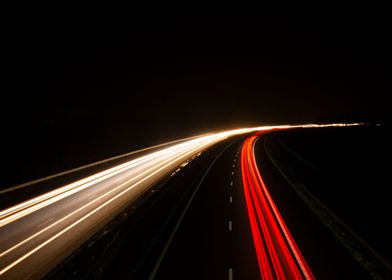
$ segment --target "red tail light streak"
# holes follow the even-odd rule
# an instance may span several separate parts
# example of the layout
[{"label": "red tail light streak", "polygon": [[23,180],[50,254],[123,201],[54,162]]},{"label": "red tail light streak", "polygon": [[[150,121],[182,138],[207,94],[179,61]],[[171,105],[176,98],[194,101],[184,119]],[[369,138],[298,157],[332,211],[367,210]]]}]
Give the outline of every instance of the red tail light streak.
[{"label": "red tail light streak", "polygon": [[262,279],[315,279],[312,273],[283,220],[258,170],[254,153],[254,145],[259,135],[253,135],[246,139],[243,145],[241,153],[241,165],[243,184],[247,208],[260,271]]}]

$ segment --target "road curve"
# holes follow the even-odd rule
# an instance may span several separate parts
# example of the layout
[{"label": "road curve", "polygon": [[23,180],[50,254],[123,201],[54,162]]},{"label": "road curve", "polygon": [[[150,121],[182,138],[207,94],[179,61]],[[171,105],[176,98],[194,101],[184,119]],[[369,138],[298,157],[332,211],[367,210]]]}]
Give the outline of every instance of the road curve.
[{"label": "road curve", "polygon": [[[291,126],[263,126],[265,127],[248,128],[232,130],[196,137],[186,141],[169,146],[90,176],[75,182],[53,190],[13,206],[0,211],[0,279],[38,279],[44,276],[102,228],[112,219],[164,177],[169,175],[182,164],[219,142],[231,137],[257,131],[266,131],[276,128],[287,128]],[[306,127],[319,125],[293,126],[294,127]]]},{"label": "road curve", "polygon": [[249,218],[260,271],[262,279],[315,279],[310,269],[298,248],[296,244],[272,199],[257,167],[254,151],[254,145],[261,133],[248,137],[244,143],[241,152],[241,165],[243,184]]}]

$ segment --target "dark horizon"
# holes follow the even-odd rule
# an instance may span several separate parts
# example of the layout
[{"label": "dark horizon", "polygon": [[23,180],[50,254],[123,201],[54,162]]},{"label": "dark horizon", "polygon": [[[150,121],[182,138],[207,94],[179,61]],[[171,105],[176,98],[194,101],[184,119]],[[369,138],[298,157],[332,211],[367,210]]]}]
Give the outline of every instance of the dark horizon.
[{"label": "dark horizon", "polygon": [[388,50],[382,17],[365,19],[341,18],[332,22],[325,18],[296,21],[283,17],[261,17],[252,19],[186,18],[156,18],[150,21],[140,17],[112,18],[102,21],[47,18],[24,21],[10,29],[6,59],[7,72],[2,105],[3,146],[7,148],[5,160],[26,156],[26,169],[57,165],[60,169],[83,163],[174,139],[227,128],[256,125],[345,122],[370,122],[387,124],[389,108],[386,98],[389,89],[387,74],[387,54]]}]

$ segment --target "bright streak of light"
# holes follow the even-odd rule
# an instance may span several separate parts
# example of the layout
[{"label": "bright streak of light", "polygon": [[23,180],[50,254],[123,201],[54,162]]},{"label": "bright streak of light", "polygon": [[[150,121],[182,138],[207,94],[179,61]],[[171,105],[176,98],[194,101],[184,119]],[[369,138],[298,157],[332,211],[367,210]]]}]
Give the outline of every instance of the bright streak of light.
[{"label": "bright streak of light", "polygon": [[191,140],[186,143],[180,144],[136,159],[120,165],[98,173],[70,184],[44,194],[11,207],[0,212],[0,227],[18,219],[42,208],[59,200],[67,197],[86,188],[91,186],[136,166],[168,154],[174,154],[179,151],[179,149],[199,143],[199,141]]},{"label": "bright streak of light", "polygon": [[[95,225],[106,218],[114,217],[126,204],[136,200],[141,194],[149,190],[152,185],[161,178],[171,173],[192,156],[197,155],[219,142],[233,136],[260,131],[270,131],[276,129],[283,129],[304,127],[346,126],[346,124],[318,125],[310,124],[294,126],[268,126],[237,129],[193,137],[180,142],[175,141],[169,146],[90,176],[48,192],[13,206],[0,212],[0,230],[5,240],[10,240],[9,244],[0,239],[0,276],[2,277],[15,270],[27,259],[31,261],[40,250],[46,248],[45,260],[39,260],[43,264],[51,261],[51,255],[58,255],[53,244],[61,237],[68,238],[68,242],[72,242],[80,244],[89,236],[99,229]],[[282,221],[279,223],[291,248],[295,248],[295,245]],[[43,228],[38,225],[43,222],[39,217],[44,214],[51,217],[52,223]],[[64,235],[82,223],[84,225],[91,224],[91,228],[75,231],[71,234]],[[11,275],[24,276],[27,267],[23,267],[22,272]],[[13,232],[16,229],[20,230],[16,238]],[[278,210],[271,206],[274,213]],[[256,215],[260,215],[258,207]],[[297,261],[302,259],[296,255]],[[71,202],[78,198],[76,203]],[[57,209],[62,211],[52,211]],[[261,240],[257,241],[261,244]]]},{"label": "bright streak of light", "polygon": [[[92,215],[114,201],[121,196],[128,192],[132,189],[157,173],[170,165],[171,161],[167,161],[165,164],[155,171],[146,176],[142,179],[136,183],[130,186],[123,191],[99,206],[89,213],[56,234],[23,256],[16,260],[12,263],[0,271],[0,275],[4,273],[37,251],[74,227],[79,224]],[[61,219],[49,226],[23,241],[1,254],[0,257],[8,253],[22,245],[28,241],[51,228],[66,219],[70,217],[76,213],[101,199],[108,195],[109,193],[105,193],[104,195],[94,200]],[[181,157],[188,156],[200,147],[197,147]],[[114,189],[116,190],[124,186],[129,183],[129,181]],[[148,173],[147,171],[143,173]],[[113,190],[109,192],[113,192]]]},{"label": "bright streak of light", "polygon": [[7,193],[33,185],[38,183],[43,182],[69,174],[95,166],[104,163],[111,162],[111,161],[123,158],[143,152],[147,152],[147,151],[177,143],[181,142],[202,136],[200,134],[199,136],[195,136],[181,139],[168,142],[137,150],[124,154],[116,156],[102,160],[82,166],[51,175],[43,178],[38,179],[18,185],[5,189],[0,190],[0,195]]},{"label": "bright streak of light", "polygon": [[260,271],[262,279],[315,279],[312,273],[283,220],[275,204],[270,195],[257,167],[254,152],[254,144],[259,136],[253,135],[246,139],[243,145],[241,153],[241,167],[245,197],[250,223]]}]

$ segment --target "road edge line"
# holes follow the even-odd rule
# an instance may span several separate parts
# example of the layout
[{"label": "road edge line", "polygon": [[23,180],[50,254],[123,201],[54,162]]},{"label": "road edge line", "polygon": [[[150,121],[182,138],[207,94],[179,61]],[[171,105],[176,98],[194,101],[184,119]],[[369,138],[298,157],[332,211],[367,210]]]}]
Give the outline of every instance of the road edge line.
[{"label": "road edge line", "polygon": [[214,159],[210,164],[207,169],[203,176],[200,180],[187,204],[184,209],[174,228],[159,257],[148,279],[151,280],[155,279],[155,277],[165,256],[178,229],[188,210],[201,185],[204,181],[209,172],[215,163],[224,152],[232,145],[240,140],[242,138],[240,138],[228,144]]}]

